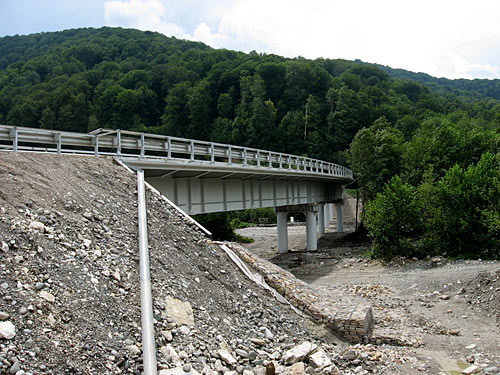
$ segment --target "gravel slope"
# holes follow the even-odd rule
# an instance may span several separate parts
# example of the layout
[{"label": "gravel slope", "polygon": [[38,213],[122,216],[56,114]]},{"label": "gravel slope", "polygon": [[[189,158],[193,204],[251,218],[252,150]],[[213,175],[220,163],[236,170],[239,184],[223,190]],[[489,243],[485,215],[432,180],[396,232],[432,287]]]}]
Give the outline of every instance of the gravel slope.
[{"label": "gravel slope", "polygon": [[[90,157],[0,153],[0,374],[139,374],[141,370],[140,300],[138,265],[136,187],[135,177],[109,160]],[[278,374],[289,374],[291,364],[297,366],[295,374],[316,373],[400,373],[395,358],[408,360],[405,348],[353,347],[339,341],[327,330],[279,303],[244,277],[222,250],[157,196],[148,192],[147,199],[156,338],[159,368],[162,374],[182,373],[263,375],[272,361]],[[287,351],[307,340],[317,345],[331,364],[319,366],[309,354],[291,360]],[[172,310],[188,305],[187,321],[178,318]]]}]

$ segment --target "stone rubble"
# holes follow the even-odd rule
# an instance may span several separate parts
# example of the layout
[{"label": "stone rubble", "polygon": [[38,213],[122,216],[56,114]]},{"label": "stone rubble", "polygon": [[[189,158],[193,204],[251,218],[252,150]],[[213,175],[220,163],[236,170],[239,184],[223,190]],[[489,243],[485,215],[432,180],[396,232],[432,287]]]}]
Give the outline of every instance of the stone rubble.
[{"label": "stone rubble", "polygon": [[[107,160],[86,157],[4,153],[0,157],[0,174],[3,178],[0,199],[0,308],[3,326],[10,322],[15,328],[15,337],[0,338],[0,374],[13,373],[18,375],[69,374],[140,374],[142,369],[140,301],[138,266],[136,184],[134,176]],[[195,226],[157,196],[147,191],[148,223],[158,368],[161,374],[244,375],[265,375],[267,365],[272,363],[278,374],[291,373],[285,354],[306,342],[310,350],[292,371],[313,374],[319,371],[326,374],[376,374],[399,373],[398,364],[412,362],[413,355],[405,348],[378,347],[371,344],[348,345],[333,339],[328,328],[294,312],[289,306],[278,303],[271,295],[248,280],[220,249]],[[187,320],[180,319],[173,310],[180,305],[192,307],[183,313]]]}]

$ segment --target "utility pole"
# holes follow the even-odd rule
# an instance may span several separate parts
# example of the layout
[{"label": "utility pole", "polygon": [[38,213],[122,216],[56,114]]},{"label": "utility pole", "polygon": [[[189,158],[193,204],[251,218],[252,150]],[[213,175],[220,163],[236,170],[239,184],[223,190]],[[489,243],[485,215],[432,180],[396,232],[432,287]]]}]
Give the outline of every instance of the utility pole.
[{"label": "utility pole", "polygon": [[306,100],[305,111],[305,121],[304,136],[304,140],[306,140],[307,132],[308,113],[308,103]]}]

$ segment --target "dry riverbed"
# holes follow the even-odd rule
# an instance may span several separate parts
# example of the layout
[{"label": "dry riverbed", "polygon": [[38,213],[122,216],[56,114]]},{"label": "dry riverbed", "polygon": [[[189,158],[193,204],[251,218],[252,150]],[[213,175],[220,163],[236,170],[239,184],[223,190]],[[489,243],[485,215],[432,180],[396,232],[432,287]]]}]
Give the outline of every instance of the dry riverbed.
[{"label": "dry riverbed", "polygon": [[450,261],[440,258],[422,260],[398,259],[389,264],[383,264],[377,260],[370,260],[365,255],[369,245],[350,241],[348,234],[337,234],[331,229],[318,240],[319,251],[312,253],[305,252],[305,226],[289,226],[289,253],[277,255],[276,227],[254,227],[238,230],[239,234],[253,238],[255,242],[245,246],[255,253],[291,272],[300,279],[321,290],[332,293],[349,293],[363,298],[373,306],[376,329],[393,329],[403,335],[423,338],[423,345],[410,349],[417,359],[416,363],[402,365],[406,373],[459,374],[466,368],[485,374],[500,374],[500,262],[484,261]]}]

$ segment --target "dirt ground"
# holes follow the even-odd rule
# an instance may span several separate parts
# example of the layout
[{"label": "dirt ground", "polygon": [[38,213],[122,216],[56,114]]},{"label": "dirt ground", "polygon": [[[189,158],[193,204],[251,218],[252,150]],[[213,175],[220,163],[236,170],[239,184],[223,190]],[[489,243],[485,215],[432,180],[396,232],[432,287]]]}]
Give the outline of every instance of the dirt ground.
[{"label": "dirt ground", "polygon": [[[366,299],[374,307],[375,327],[393,325],[405,334],[422,336],[425,345],[412,349],[423,365],[407,369],[409,374],[421,372],[436,374],[458,374],[467,367],[474,363],[486,373],[500,374],[500,322],[499,289],[500,262],[486,261],[450,261],[440,258],[422,260],[400,259],[384,265],[379,260],[370,260],[365,256],[370,244],[364,243],[354,243],[349,240],[349,233],[337,234],[334,228],[328,229],[326,234],[318,238],[318,252],[309,253],[305,252],[306,242],[305,226],[290,226],[288,230],[290,253],[277,255],[277,232],[275,227],[254,227],[238,230],[239,234],[253,238],[255,242],[245,246],[260,256],[273,262],[315,287],[334,293],[344,292],[356,294]],[[487,305],[482,303],[476,290],[481,287],[488,292]],[[482,285],[482,279],[495,278],[496,271],[496,284]],[[353,232],[353,219],[346,229]]]}]

